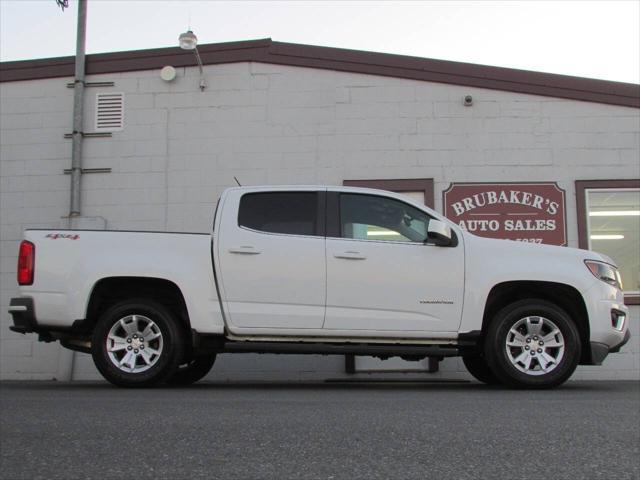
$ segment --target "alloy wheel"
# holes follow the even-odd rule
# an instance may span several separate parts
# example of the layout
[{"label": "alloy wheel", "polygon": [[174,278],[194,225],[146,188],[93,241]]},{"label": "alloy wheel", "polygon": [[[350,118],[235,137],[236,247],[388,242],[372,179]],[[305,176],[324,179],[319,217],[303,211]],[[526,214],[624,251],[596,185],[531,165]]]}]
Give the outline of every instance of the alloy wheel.
[{"label": "alloy wheel", "polygon": [[565,349],[565,340],[559,328],[553,321],[541,316],[527,316],[517,321],[510,329],[507,335],[505,345],[507,356],[513,367],[528,375],[537,376],[550,373],[558,367],[564,355]]},{"label": "alloy wheel", "polygon": [[120,370],[126,373],[138,373],[146,371],[155,365],[160,358],[163,347],[163,336],[161,331],[154,321],[144,315],[128,315],[115,322],[109,331],[106,342],[106,348],[110,361]]}]

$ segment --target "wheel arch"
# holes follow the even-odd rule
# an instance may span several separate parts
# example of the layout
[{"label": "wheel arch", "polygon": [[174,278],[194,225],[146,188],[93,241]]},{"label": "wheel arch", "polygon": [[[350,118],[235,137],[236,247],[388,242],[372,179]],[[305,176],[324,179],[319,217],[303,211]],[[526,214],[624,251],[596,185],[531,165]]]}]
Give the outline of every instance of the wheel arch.
[{"label": "wheel arch", "polygon": [[579,333],[582,350],[580,363],[588,364],[590,360],[590,345],[589,341],[590,335],[588,312],[583,297],[575,287],[563,283],[540,281],[508,281],[493,286],[487,297],[482,322],[482,336],[486,332],[496,313],[504,307],[516,301],[527,299],[534,299],[545,300],[555,304],[566,312],[575,323]]},{"label": "wheel arch", "polygon": [[143,297],[151,299],[170,309],[176,316],[188,335],[191,330],[190,319],[184,296],[178,285],[171,281],[163,278],[151,277],[123,276],[114,276],[100,279],[94,285],[89,296],[85,318],[92,331],[101,314],[113,304],[126,299]]}]

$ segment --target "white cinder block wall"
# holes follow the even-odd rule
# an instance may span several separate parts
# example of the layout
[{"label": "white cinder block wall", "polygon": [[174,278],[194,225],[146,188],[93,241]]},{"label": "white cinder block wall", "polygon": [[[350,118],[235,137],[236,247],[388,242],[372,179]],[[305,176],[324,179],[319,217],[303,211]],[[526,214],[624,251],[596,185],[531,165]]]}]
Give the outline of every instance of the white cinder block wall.
[{"label": "white cinder block wall", "polygon": [[[200,93],[197,68],[180,68],[173,83],[162,82],[157,70],[89,76],[88,82],[115,81],[115,87],[87,89],[85,131],[92,132],[96,92],[125,92],[125,128],[111,137],[84,140],[84,168],[112,168],[112,173],[83,175],[83,215],[105,217],[108,228],[208,232],[215,204],[223,188],[234,185],[234,175],[244,184],[342,184],[344,179],[434,178],[436,208],[442,212],[441,193],[452,182],[556,181],[568,193],[566,205],[569,245],[578,246],[574,181],[579,180],[640,177],[640,110],[632,108],[387,77],[247,62],[205,66],[207,89]],[[63,359],[58,345],[35,342],[33,335],[23,336],[9,331],[10,317],[6,312],[10,298],[16,294],[15,274],[17,249],[24,227],[58,228],[69,207],[69,176],[62,171],[70,166],[71,142],[62,136],[71,131],[73,91],[65,86],[70,78],[0,83],[0,319],[0,379],[57,379]],[[279,378],[322,378],[344,376],[344,357],[303,357],[241,355],[221,357],[209,379]],[[602,367],[580,367],[574,378],[635,379],[640,378],[639,307],[633,306],[631,320],[633,338],[620,354],[610,356]],[[76,354],[74,375],[77,380],[99,378],[88,355]],[[449,358],[434,377],[468,378],[460,361]],[[462,97],[473,94],[474,106],[463,107]]]}]

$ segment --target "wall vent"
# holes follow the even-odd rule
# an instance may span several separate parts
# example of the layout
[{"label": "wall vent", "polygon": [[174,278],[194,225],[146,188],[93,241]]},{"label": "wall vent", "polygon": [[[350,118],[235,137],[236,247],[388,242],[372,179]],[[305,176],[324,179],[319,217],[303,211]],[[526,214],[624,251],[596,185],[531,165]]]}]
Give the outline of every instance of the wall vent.
[{"label": "wall vent", "polygon": [[124,124],[124,93],[97,93],[96,99],[95,132],[110,132],[123,130]]}]

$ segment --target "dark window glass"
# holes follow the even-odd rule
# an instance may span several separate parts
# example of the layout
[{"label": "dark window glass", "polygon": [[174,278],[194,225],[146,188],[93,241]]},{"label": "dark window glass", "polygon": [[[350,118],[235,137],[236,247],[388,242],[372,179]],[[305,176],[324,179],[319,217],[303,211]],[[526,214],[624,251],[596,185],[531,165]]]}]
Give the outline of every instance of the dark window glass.
[{"label": "dark window glass", "polygon": [[412,206],[397,200],[379,196],[355,194],[341,194],[340,199],[341,230],[343,238],[366,240],[415,242],[424,242],[427,237],[427,229],[430,216]]},{"label": "dark window glass", "polygon": [[242,197],[240,202],[238,224],[242,226],[261,231],[275,233],[302,235],[316,235],[317,229],[317,192],[270,192],[268,193],[254,193],[246,194]]}]

